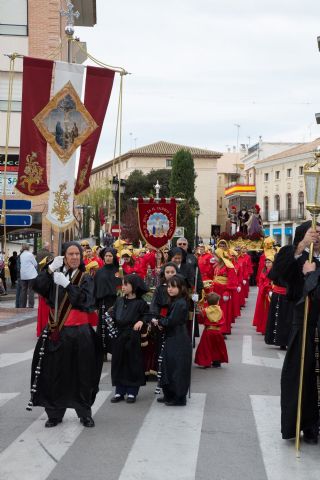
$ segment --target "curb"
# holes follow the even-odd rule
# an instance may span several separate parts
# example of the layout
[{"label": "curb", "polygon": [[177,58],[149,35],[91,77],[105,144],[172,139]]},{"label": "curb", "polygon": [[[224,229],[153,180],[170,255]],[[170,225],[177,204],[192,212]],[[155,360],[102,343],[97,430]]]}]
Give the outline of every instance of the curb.
[{"label": "curb", "polygon": [[6,331],[18,327],[27,325],[37,321],[37,317],[36,316],[34,317],[30,317],[12,322],[8,322],[7,324],[0,325],[0,332]]}]

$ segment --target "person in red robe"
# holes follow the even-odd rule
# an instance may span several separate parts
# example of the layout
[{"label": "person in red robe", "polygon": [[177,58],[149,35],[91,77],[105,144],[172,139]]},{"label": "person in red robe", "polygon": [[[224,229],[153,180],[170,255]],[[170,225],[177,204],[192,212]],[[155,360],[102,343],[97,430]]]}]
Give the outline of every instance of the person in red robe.
[{"label": "person in red robe", "polygon": [[266,237],[263,243],[263,248],[264,250],[261,256],[260,256],[258,268],[256,276],[256,281],[258,286],[258,284],[260,275],[265,266],[265,261],[266,257],[270,256],[275,255],[276,251],[274,247],[275,240],[271,237]]},{"label": "person in red robe", "polygon": [[207,251],[204,245],[199,245],[197,251],[198,249],[198,253],[197,257],[199,269],[201,274],[202,278],[203,281],[210,280],[212,280],[214,272],[214,264],[216,263],[214,257],[211,252]]},{"label": "person in red robe", "polygon": [[[39,294],[38,297],[38,303],[37,320],[36,333],[37,337],[39,337],[44,328],[47,326],[49,313],[50,308],[46,301],[44,297]],[[42,259],[39,263],[39,270],[42,271],[42,270],[48,263],[52,261],[53,257],[54,256],[50,254]]]},{"label": "person in red robe", "polygon": [[241,247],[241,251],[240,256],[239,258],[242,264],[243,272],[243,282],[242,280],[244,293],[245,298],[248,298],[249,293],[250,279],[251,276],[253,272],[253,268],[251,258],[249,254],[247,253],[247,249],[246,245],[242,245]]},{"label": "person in red robe", "polygon": [[229,334],[231,333],[231,324],[233,320],[233,315],[232,298],[237,285],[237,277],[234,266],[228,253],[228,243],[224,240],[220,240],[214,254],[217,261],[214,271],[213,283],[210,290],[219,294],[221,298],[220,302],[220,306],[223,312],[225,321],[224,325],[222,327],[222,333]]},{"label": "person in red robe", "polygon": [[224,323],[223,313],[219,305],[220,296],[215,293],[211,293],[206,297],[207,307],[202,310],[198,321],[205,326],[198,346],[196,352],[195,359],[195,363],[205,368],[214,367],[220,367],[222,363],[228,363],[228,355],[224,338],[221,332],[221,327]]},{"label": "person in red robe", "polygon": [[253,326],[255,326],[258,333],[265,335],[268,316],[270,304],[270,296],[269,294],[272,290],[272,282],[269,278],[268,275],[272,267],[274,259],[274,256],[268,256],[265,260],[265,266],[261,272],[258,285],[259,288],[253,321]]}]

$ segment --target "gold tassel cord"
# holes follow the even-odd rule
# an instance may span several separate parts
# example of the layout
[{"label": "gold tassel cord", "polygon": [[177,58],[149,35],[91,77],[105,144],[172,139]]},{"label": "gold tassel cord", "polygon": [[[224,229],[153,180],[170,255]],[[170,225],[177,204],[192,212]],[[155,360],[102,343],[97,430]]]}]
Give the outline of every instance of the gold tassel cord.
[{"label": "gold tassel cord", "polygon": [[4,239],[3,237],[4,253],[4,257],[5,265],[7,262],[7,253],[6,238],[7,234],[6,223],[6,190],[7,170],[8,152],[9,148],[10,128],[12,106],[13,86],[14,77],[15,59],[20,55],[16,53],[11,54],[13,55],[9,55],[10,61],[9,73],[8,86],[8,103],[6,123],[6,131],[5,150],[4,163],[3,186],[3,193],[2,214],[0,223],[3,223],[3,231]]},{"label": "gold tassel cord", "polygon": [[105,63],[97,59],[83,48],[80,43],[79,40],[73,38],[72,40],[83,53],[88,56],[88,58],[98,65],[102,67],[110,69],[123,75],[125,75],[130,74],[122,67],[112,66]]}]

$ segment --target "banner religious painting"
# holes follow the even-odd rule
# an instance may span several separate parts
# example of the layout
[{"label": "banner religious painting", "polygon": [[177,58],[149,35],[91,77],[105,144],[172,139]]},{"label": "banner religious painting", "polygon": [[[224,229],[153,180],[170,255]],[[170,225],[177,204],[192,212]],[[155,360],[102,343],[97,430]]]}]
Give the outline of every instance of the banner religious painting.
[{"label": "banner religious painting", "polygon": [[164,247],[173,236],[176,228],[177,210],[176,200],[173,198],[167,200],[163,199],[156,201],[152,197],[150,200],[138,199],[138,216],[140,232],[145,241],[152,246],[157,249]]},{"label": "banner religious painting", "polygon": [[69,80],[60,91],[58,91],[46,106],[34,119],[36,125],[43,136],[60,159],[64,162],[68,160],[79,146],[95,131],[98,126],[80,99],[75,89]]}]

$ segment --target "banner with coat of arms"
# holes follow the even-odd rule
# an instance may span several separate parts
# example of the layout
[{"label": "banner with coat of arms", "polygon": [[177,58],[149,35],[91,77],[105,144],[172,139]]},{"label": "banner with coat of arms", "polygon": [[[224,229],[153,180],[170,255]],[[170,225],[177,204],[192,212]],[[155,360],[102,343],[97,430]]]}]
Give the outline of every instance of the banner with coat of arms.
[{"label": "banner with coat of arms", "polygon": [[173,198],[156,201],[152,198],[145,200],[141,198],[138,201],[138,217],[140,232],[145,241],[152,246],[157,249],[164,247],[173,236],[176,228],[177,218],[177,207],[176,200]]}]

